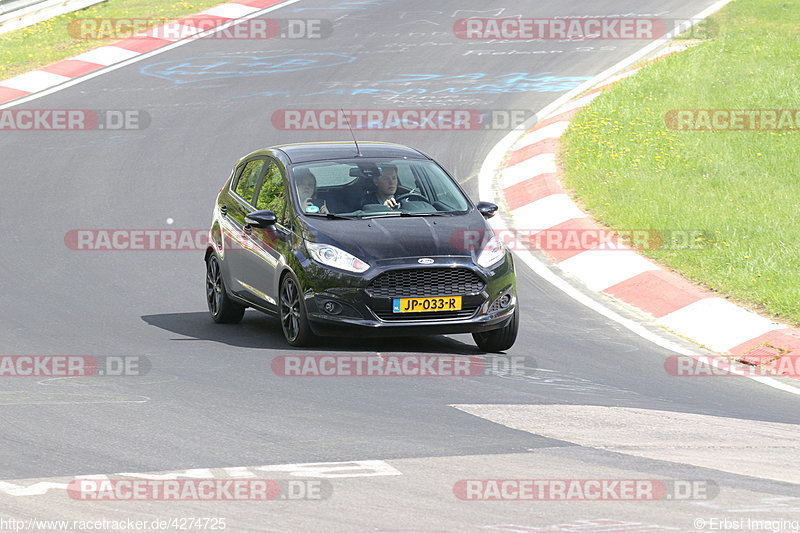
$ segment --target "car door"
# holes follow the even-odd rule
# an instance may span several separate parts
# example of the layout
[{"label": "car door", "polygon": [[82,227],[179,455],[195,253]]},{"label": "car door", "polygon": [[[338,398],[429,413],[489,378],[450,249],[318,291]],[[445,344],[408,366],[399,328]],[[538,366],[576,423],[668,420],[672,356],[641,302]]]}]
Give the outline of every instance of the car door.
[{"label": "car door", "polygon": [[282,255],[287,246],[287,241],[290,231],[286,227],[286,207],[287,189],[285,176],[281,165],[274,159],[268,158],[265,163],[265,168],[255,192],[253,204],[254,211],[269,210],[275,213],[278,222],[270,228],[254,228],[248,225],[243,226],[245,233],[248,237],[248,244],[243,255],[242,283],[246,286],[247,290],[270,308],[277,305],[277,277],[279,266],[283,261]]},{"label": "car door", "polygon": [[250,276],[247,272],[248,268],[251,242],[245,219],[246,215],[255,210],[253,206],[256,190],[267,165],[267,157],[255,157],[244,162],[237,168],[235,176],[228,191],[229,201],[225,203],[225,210],[224,217],[225,225],[224,232],[228,236],[230,244],[226,252],[225,260],[232,283],[229,289],[250,301],[256,294],[249,289],[247,280]]}]

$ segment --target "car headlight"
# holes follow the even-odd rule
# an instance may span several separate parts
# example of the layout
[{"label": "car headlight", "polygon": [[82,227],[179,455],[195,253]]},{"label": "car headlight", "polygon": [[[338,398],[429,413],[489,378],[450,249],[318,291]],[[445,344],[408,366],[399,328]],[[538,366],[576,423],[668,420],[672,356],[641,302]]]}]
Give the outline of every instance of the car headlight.
[{"label": "car headlight", "polygon": [[486,244],[477,259],[477,264],[484,268],[488,268],[494,265],[503,259],[505,255],[505,248],[500,240],[493,236]]},{"label": "car headlight", "polygon": [[332,245],[327,244],[323,244],[306,241],[306,247],[314,260],[325,265],[344,270],[357,273],[362,273],[369,269],[370,265],[358,258]]}]

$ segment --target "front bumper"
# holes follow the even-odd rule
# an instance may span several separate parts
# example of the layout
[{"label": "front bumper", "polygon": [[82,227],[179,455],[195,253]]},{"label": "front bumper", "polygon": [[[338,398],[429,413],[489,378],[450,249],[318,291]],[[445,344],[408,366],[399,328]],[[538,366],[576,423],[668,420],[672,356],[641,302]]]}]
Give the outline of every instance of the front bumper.
[{"label": "front bumper", "polygon": [[[445,334],[485,332],[504,327],[511,319],[516,306],[516,282],[512,256],[507,252],[505,258],[488,270],[475,265],[469,257],[434,257],[435,263],[430,266],[420,266],[414,257],[380,262],[363,275],[351,275],[333,271],[310,260],[303,266],[305,280],[310,280],[304,288],[305,302],[311,327],[314,333],[321,336],[375,336]],[[368,290],[372,281],[383,273],[394,270],[422,270],[428,268],[468,269],[483,281],[483,289],[474,292],[447,295],[462,296],[462,311],[419,313],[411,319],[391,312],[391,298],[410,296],[405,294],[374,296],[374,291]],[[413,294],[420,297],[438,296],[433,286],[430,294]],[[509,301],[504,305],[499,305],[503,296]]]},{"label": "front bumper", "polygon": [[440,320],[398,322],[385,322],[365,320],[345,319],[330,320],[326,319],[311,320],[310,324],[313,332],[319,336],[361,336],[374,337],[412,335],[428,335],[470,333],[486,332],[504,327],[512,319],[513,306],[510,311],[499,316],[490,317],[484,316],[450,321]]}]

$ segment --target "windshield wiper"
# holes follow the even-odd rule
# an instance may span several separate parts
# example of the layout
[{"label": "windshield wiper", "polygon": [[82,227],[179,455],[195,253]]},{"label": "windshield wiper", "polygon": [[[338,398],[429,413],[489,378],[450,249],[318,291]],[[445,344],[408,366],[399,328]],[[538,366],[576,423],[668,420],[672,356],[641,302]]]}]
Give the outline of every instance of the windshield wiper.
[{"label": "windshield wiper", "polygon": [[348,216],[331,213],[321,214],[323,213],[305,213],[305,215],[310,216],[320,217],[324,217],[332,219],[340,219],[353,220],[357,218],[357,217]]},{"label": "windshield wiper", "polygon": [[364,219],[380,218],[395,217],[402,216],[401,212],[387,212],[383,213],[379,213],[368,215],[363,215],[359,218]]},{"label": "windshield wiper", "polygon": [[401,216],[448,216],[448,213],[442,212],[401,212]]},{"label": "windshield wiper", "polygon": [[400,212],[393,212],[381,213],[360,217],[363,219],[379,218],[396,217],[408,217],[431,216],[447,216],[447,213],[436,212],[426,213],[398,211]]}]

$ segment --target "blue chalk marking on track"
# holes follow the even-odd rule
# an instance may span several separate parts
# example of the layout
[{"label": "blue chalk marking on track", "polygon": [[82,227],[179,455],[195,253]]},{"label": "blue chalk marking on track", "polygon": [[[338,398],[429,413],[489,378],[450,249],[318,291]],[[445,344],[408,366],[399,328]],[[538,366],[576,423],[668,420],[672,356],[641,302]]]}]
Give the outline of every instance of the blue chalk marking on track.
[{"label": "blue chalk marking on track", "polygon": [[[317,96],[321,95],[354,96],[362,95],[373,96],[383,96],[455,94],[464,95],[499,94],[534,92],[561,92],[573,89],[589,78],[584,76],[554,76],[547,72],[535,74],[531,73],[513,72],[499,75],[490,75],[483,73],[475,73],[456,75],[426,74],[402,74],[394,78],[370,82],[371,87],[351,87],[324,89],[317,91],[301,93],[296,96]],[[238,96],[233,98],[246,98],[256,96],[291,96],[291,92],[277,90],[260,92]],[[458,86],[443,83],[438,86],[438,82],[454,81],[464,83]],[[401,83],[403,85],[397,88],[379,87]],[[409,86],[426,84],[428,88]]]},{"label": "blue chalk marking on track", "polygon": [[139,69],[140,74],[162,78],[177,84],[183,84],[232,77],[245,77],[322,68],[349,63],[357,60],[354,56],[332,53],[300,53],[271,56],[223,56],[197,57],[161,62],[145,66]]}]

